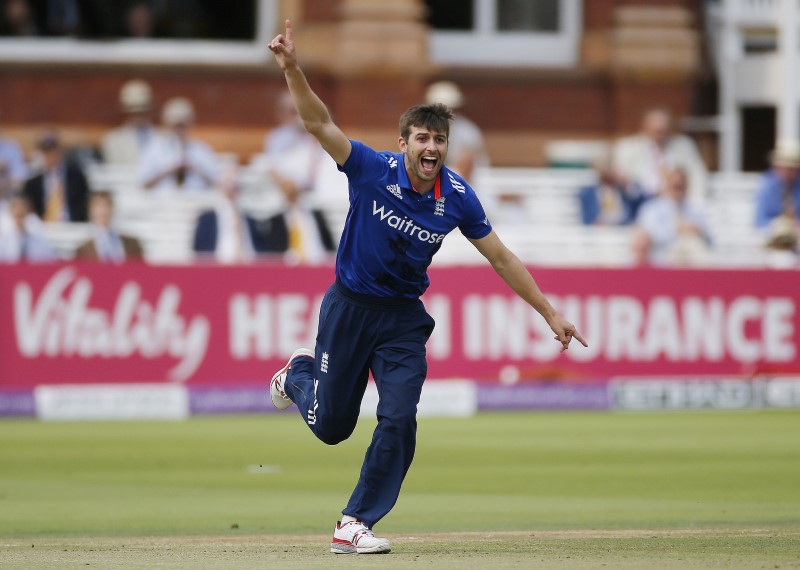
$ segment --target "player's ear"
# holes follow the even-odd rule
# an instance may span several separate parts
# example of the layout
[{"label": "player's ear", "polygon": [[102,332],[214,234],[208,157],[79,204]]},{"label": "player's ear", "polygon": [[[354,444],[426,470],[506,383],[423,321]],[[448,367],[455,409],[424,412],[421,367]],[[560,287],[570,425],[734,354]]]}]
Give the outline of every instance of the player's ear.
[{"label": "player's ear", "polygon": [[401,152],[405,153],[407,149],[407,142],[401,135],[398,140],[399,147]]}]

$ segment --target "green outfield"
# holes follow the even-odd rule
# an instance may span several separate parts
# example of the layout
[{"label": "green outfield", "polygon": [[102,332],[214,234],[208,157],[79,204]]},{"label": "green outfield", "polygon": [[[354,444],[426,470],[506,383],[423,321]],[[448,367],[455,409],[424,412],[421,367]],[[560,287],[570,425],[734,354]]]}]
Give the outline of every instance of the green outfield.
[{"label": "green outfield", "polygon": [[[482,414],[468,419],[421,419],[417,455],[396,508],[376,529],[394,540],[394,553],[380,558],[382,569],[423,561],[442,568],[529,563],[546,567],[638,567],[645,564],[667,567],[800,567],[800,412],[700,412],[643,414],[599,413],[528,413]],[[326,554],[327,536],[353,485],[375,421],[362,421],[352,439],[333,448],[316,441],[295,414],[195,419],[174,423],[44,423],[31,420],[0,420],[0,558],[28,567],[83,563],[111,567],[197,564],[199,560],[217,560],[238,567],[258,566],[261,561],[279,562],[286,568],[353,566],[354,558]]]}]

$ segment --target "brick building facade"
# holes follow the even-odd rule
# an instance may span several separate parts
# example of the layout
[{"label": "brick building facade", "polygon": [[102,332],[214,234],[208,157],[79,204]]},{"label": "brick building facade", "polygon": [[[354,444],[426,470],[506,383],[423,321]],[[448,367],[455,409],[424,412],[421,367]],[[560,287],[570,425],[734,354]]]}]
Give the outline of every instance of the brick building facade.
[{"label": "brick building facade", "polygon": [[[276,0],[277,23],[290,16],[296,27],[301,61],[312,85],[329,106],[337,121],[349,135],[381,148],[396,147],[396,121],[403,109],[421,100],[426,84],[439,78],[457,81],[466,96],[462,112],[483,127],[493,164],[504,166],[542,166],[547,162],[546,145],[553,140],[610,140],[635,131],[643,109],[656,105],[670,107],[680,118],[704,113],[709,81],[703,55],[702,14],[697,0],[574,0],[580,9],[577,61],[567,66],[451,65],[434,62],[429,55],[430,27],[425,23],[426,7],[422,0],[330,0]],[[0,124],[7,135],[16,137],[30,150],[37,131],[46,126],[59,126],[69,142],[96,143],[103,132],[121,120],[116,103],[119,86],[133,76],[150,81],[159,103],[178,94],[193,99],[198,115],[197,134],[208,139],[219,151],[236,152],[244,161],[260,149],[264,134],[273,124],[271,101],[284,87],[283,77],[269,56],[257,63],[148,63],[15,61],[7,56],[0,64]],[[713,136],[697,137],[711,167],[716,156]]]}]

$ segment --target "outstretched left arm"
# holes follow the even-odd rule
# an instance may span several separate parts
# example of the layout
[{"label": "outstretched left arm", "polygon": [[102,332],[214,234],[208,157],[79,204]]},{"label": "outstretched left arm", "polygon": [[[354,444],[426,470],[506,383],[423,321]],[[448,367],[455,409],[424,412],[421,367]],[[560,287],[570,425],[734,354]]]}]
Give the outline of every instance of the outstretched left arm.
[{"label": "outstretched left arm", "polygon": [[533,278],[517,256],[505,246],[493,230],[491,233],[482,238],[469,240],[490,263],[494,269],[512,289],[520,297],[533,307],[546,321],[556,335],[555,339],[562,343],[562,351],[567,349],[573,337],[585,346],[589,346],[574,325],[568,322],[554,309],[541,291]]}]

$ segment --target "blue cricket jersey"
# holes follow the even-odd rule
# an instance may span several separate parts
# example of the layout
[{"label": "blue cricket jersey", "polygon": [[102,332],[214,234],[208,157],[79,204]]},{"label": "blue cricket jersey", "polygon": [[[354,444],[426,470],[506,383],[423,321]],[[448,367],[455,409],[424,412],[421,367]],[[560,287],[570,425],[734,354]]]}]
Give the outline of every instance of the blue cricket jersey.
[{"label": "blue cricket jersey", "polygon": [[439,175],[439,197],[433,189],[422,196],[413,189],[405,169],[403,153],[377,152],[360,142],[351,140],[352,150],[344,165],[338,167],[349,179],[349,208],[343,233],[339,244],[336,263],[336,277],[345,287],[360,294],[387,298],[417,298],[425,292],[429,284],[427,269],[446,235],[456,227],[468,238],[479,239],[489,234],[492,228],[474,191],[461,177],[443,166]]}]

